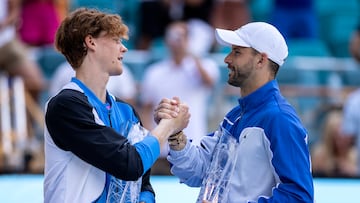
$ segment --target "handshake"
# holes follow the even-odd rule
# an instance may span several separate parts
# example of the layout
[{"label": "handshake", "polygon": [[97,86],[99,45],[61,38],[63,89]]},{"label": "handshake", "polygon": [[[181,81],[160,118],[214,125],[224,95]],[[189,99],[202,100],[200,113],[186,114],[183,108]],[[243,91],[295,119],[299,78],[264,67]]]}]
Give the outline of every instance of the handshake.
[{"label": "handshake", "polygon": [[184,134],[182,130],[187,127],[190,118],[189,107],[185,104],[180,102],[179,98],[175,97],[171,99],[162,99],[156,108],[154,114],[154,120],[158,125],[163,122],[166,122],[168,126],[172,129],[172,133],[167,138],[168,144],[169,142],[170,149],[178,151],[183,149],[186,145],[187,139],[186,135]]}]

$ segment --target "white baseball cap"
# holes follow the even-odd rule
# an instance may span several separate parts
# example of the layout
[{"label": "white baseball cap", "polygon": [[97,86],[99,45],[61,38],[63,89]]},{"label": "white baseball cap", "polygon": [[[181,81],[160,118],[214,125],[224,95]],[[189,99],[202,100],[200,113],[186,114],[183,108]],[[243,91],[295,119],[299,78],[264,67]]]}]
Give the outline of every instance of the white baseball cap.
[{"label": "white baseball cap", "polygon": [[221,29],[217,28],[215,32],[216,38],[219,43],[228,46],[234,45],[238,46],[247,47],[251,47],[261,53],[266,53],[271,60],[281,66],[284,62],[288,54],[288,48],[286,42],[284,38],[281,34],[273,25],[263,22],[251,22],[241,27],[234,31],[230,30]]}]

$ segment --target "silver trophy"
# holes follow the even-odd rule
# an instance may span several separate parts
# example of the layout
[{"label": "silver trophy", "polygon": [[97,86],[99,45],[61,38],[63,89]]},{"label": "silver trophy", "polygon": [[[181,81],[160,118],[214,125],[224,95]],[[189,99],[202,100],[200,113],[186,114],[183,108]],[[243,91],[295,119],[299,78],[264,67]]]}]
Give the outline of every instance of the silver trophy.
[{"label": "silver trophy", "polygon": [[218,131],[216,131],[214,136],[218,136],[219,138],[217,145],[215,147],[211,162],[209,167],[203,180],[199,195],[196,203],[202,203],[203,200],[213,203],[223,202],[227,202],[229,193],[229,182],[234,170],[236,164],[237,156],[237,141],[227,130],[220,126]]},{"label": "silver trophy", "polygon": [[[139,196],[141,191],[142,177],[141,177],[136,181],[125,181],[112,176],[111,175],[107,199],[106,203],[139,203]],[[149,131],[142,127],[139,123],[136,123],[129,121],[122,125],[120,134],[126,136],[129,141],[132,145],[144,139],[144,137],[148,135]]]}]

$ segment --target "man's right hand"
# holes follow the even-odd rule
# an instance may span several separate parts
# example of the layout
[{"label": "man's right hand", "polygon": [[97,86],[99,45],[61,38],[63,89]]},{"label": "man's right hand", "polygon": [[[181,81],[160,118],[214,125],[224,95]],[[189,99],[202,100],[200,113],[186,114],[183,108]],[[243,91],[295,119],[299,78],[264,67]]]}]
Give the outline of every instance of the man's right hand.
[{"label": "man's right hand", "polygon": [[189,122],[190,116],[189,109],[187,105],[180,102],[179,98],[175,98],[171,99],[163,99],[159,104],[155,110],[154,114],[154,118],[158,125],[150,132],[157,137],[161,146],[167,141],[170,136],[179,132],[186,128]]},{"label": "man's right hand", "polygon": [[180,110],[180,101],[178,97],[175,97],[171,99],[166,98],[162,99],[156,107],[154,113],[154,120],[157,124],[159,123],[161,119],[168,119],[175,118],[177,117]]},{"label": "man's right hand", "polygon": [[162,105],[164,106],[168,106],[162,109],[159,109],[158,113],[154,113],[158,115],[157,117],[160,118],[159,122],[165,122],[172,127],[173,131],[172,134],[175,134],[181,131],[185,128],[186,128],[189,122],[190,116],[188,105],[181,103],[176,107],[171,109],[177,109],[175,110],[168,109],[169,105]]}]

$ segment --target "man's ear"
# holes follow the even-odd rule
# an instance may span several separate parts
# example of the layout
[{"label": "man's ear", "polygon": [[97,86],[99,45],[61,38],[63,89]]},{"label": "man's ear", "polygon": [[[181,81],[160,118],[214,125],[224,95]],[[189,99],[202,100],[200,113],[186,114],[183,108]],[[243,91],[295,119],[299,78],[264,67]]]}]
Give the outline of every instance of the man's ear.
[{"label": "man's ear", "polygon": [[261,53],[260,56],[258,63],[262,65],[264,64],[262,63],[265,63],[268,59],[268,57],[266,53]]},{"label": "man's ear", "polygon": [[85,38],[84,42],[87,48],[90,49],[94,49],[95,45],[94,39],[91,35],[87,35]]},{"label": "man's ear", "polygon": [[261,64],[264,62],[263,56],[261,54],[259,60],[258,58],[258,63]]}]

